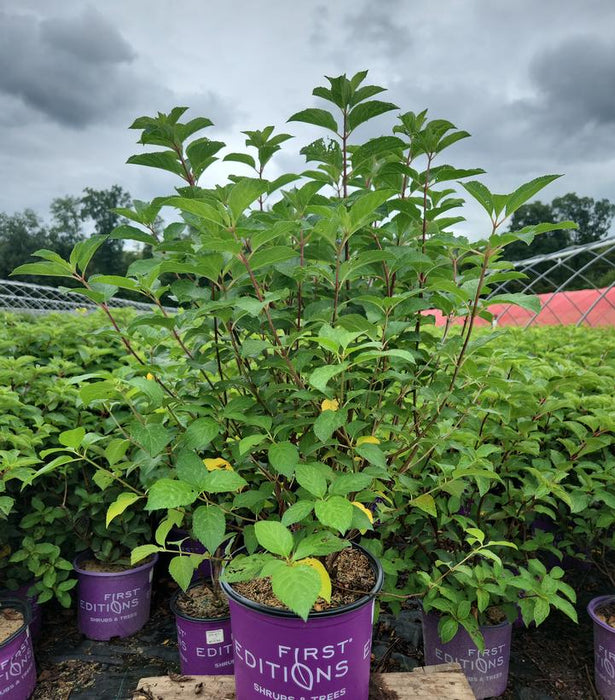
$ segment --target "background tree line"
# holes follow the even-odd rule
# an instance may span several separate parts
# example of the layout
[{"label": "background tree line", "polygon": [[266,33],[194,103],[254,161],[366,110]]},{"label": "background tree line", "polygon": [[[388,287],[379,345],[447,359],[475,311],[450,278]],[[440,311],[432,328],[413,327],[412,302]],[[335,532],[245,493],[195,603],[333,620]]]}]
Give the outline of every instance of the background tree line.
[{"label": "background tree line", "polygon": [[[8,279],[12,270],[31,259],[32,253],[41,248],[51,249],[67,259],[75,243],[94,233],[108,235],[124,219],[112,209],[131,206],[132,202],[130,194],[117,184],[109,188],[98,190],[86,186],[80,196],[67,196],[54,199],[50,204],[48,221],[43,220],[40,215],[29,208],[11,215],[0,212],[0,279]],[[123,241],[109,238],[98,250],[91,263],[91,270],[96,273],[123,275],[132,261],[143,255],[142,251],[125,249]],[[56,286],[66,286],[69,281],[38,277],[20,276],[18,280]]]}]

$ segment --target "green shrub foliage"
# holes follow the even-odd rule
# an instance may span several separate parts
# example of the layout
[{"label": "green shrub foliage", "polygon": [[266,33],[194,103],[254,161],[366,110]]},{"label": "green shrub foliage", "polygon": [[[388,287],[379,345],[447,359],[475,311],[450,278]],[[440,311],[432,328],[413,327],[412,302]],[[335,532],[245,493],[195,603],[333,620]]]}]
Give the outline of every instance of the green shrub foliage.
[{"label": "green shrub foliage", "polygon": [[[73,463],[93,469],[92,481],[113,497],[105,522],[112,526],[135,512],[159,517],[154,539],[132,547],[132,562],[166,548],[172,526],[185,527],[206,547],[206,555],[180,553],[171,560],[170,572],[184,588],[203,557],[211,557],[215,569],[231,558],[225,574],[230,581],[269,575],[277,598],[305,619],[318,598],[330,595],[327,557],[357,541],[379,556],[386,572],[385,599],[393,607],[412,597],[422,597],[425,608],[441,612],[441,636],[450,638],[461,623],[481,644],[478,626],[495,604],[515,616],[518,601],[526,621],[542,622],[553,605],[574,617],[574,594],[562,580],[561,567],[545,567],[538,556],[556,552],[554,535],[532,527],[533,517],[580,513],[581,461],[609,452],[612,433],[603,416],[571,421],[564,381],[551,376],[548,361],[503,341],[514,334],[474,332],[477,317],[489,319],[488,303],[509,302],[537,309],[537,299],[515,294],[486,297],[499,283],[519,276],[505,260],[505,246],[553,229],[548,223],[500,233],[512,214],[558,176],[541,176],[504,195],[493,193],[476,177],[484,172],[448,166],[444,151],[469,135],[446,120],[429,120],[426,112],[405,112],[378,98],[384,88],[366,84],[366,72],[333,78],[313,92],[323,105],[298,112],[288,120],[318,127],[324,135],[302,148],[309,170],[279,175],[270,164],[291,137],[272,128],[246,132],[246,150],[222,158],[239,170],[224,185],[204,186],[202,175],[224,152],[225,144],[202,135],[212,124],[206,117],[187,118],[183,107],[133,122],[145,149],[128,162],[172,172],[180,179],[176,192],[117,211],[132,222],[114,229],[113,238],[141,241],[151,247],[152,258],[134,261],[125,276],[88,275],[88,264],[105,237],[97,236],[77,245],[67,261],[46,250],[15,272],[65,277],[81,283],[80,293],[98,303],[122,342],[126,362],[115,371],[82,377],[78,401],[107,418],[97,425],[61,433],[55,453],[47,453],[33,483]],[[452,233],[463,217],[461,190],[485,210],[487,224],[478,243]],[[152,303],[151,313],[118,320],[107,301],[125,289]],[[380,116],[397,114],[393,131],[361,141],[358,136],[367,122],[373,135]],[[174,220],[160,232],[154,225],[160,213]],[[172,297],[178,310],[171,313],[161,301]],[[446,320],[435,327],[433,309]],[[240,544],[248,553],[232,556]]]}]

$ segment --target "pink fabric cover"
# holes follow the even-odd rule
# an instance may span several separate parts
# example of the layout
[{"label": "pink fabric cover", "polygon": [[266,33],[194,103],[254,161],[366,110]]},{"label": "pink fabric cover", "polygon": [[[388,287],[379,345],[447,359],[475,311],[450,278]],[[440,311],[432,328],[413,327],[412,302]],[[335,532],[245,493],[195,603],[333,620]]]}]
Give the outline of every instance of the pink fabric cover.
[{"label": "pink fabric cover", "polygon": [[[591,309],[583,325],[598,326],[615,326],[615,288],[605,289],[578,290],[553,293],[546,293],[538,295],[541,302],[542,310],[533,323],[539,325],[575,325],[587,311]],[[524,326],[533,318],[534,313],[518,306],[507,304],[495,304],[489,307],[489,311],[497,317],[497,326]],[[436,309],[423,312],[427,315],[435,315],[437,326],[444,325],[446,318]],[[479,318],[475,321],[477,326],[485,326],[489,325],[488,321]],[[456,318],[453,323],[458,324],[463,323],[463,318]]]}]

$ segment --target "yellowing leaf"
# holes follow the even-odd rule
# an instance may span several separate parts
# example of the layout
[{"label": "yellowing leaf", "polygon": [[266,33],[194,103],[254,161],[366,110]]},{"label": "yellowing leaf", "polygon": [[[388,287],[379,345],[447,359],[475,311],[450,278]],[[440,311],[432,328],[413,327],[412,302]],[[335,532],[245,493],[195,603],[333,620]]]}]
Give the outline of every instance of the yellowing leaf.
[{"label": "yellowing leaf", "polygon": [[[353,501],[352,504],[364,513],[368,517],[369,521],[373,524],[374,520],[373,519],[373,515],[371,511],[361,503],[357,501]],[[360,534],[364,535],[367,530],[365,529],[359,529]]]},{"label": "yellowing leaf", "polygon": [[321,411],[337,411],[339,408],[339,403],[337,399],[324,399],[321,404]]},{"label": "yellowing leaf", "polygon": [[234,471],[234,470],[230,463],[226,460],[222,458],[218,457],[219,458],[209,458],[203,459],[203,462],[206,467],[208,471],[213,471],[217,470],[222,469],[229,471]]},{"label": "yellowing leaf", "polygon": [[421,509],[421,510],[434,517],[436,517],[437,513],[435,501],[430,494],[426,493],[412,499],[411,504]]},{"label": "yellowing leaf", "polygon": [[151,373],[148,372],[146,376],[146,379],[151,381],[155,379],[155,376]]},{"label": "yellowing leaf", "polygon": [[368,518],[373,525],[374,520],[373,515],[373,514],[365,505],[357,501],[353,501],[352,504],[353,505],[363,512]]},{"label": "yellowing leaf", "polygon": [[374,436],[362,436],[357,438],[356,445],[359,446],[365,444],[372,444],[376,445],[380,444],[380,440]]},{"label": "yellowing leaf", "polygon": [[321,588],[318,595],[329,603],[331,599],[332,586],[329,575],[323,564],[317,558],[308,557],[296,562],[296,565],[306,565],[315,569],[319,574],[321,581]]}]

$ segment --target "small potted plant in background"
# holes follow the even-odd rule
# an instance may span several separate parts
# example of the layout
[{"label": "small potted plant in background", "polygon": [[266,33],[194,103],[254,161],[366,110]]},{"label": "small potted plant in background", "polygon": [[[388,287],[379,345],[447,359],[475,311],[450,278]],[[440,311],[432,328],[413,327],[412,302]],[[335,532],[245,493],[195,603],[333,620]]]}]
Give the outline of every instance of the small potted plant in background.
[{"label": "small potted plant in background", "polygon": [[[168,562],[169,572],[180,588],[171,596],[170,606],[176,621],[181,674],[212,675],[228,675],[233,673],[233,654],[232,633],[228,603],[218,583],[222,562],[236,536],[231,532],[227,532],[224,511],[232,509],[234,494],[246,486],[246,481],[237,475],[226,460],[220,458],[203,460],[193,451],[185,448],[185,444],[176,464],[177,474],[192,491],[192,498],[181,497],[181,507],[172,489],[179,484],[170,480],[159,480],[149,491],[146,508],[154,512],[167,511],[155,532],[155,544],[144,545],[133,550],[132,561],[137,562],[155,552],[170,555]],[[207,470],[203,461],[215,464]],[[227,473],[215,474],[219,469]],[[170,492],[166,489],[171,481]],[[177,541],[178,534],[184,535]]]},{"label": "small potted plant in background", "polygon": [[0,590],[0,695],[18,700],[26,700],[31,696],[36,684],[36,671],[30,627],[32,620],[32,609],[27,582],[28,574],[22,570],[16,571],[21,566],[9,562],[15,544],[13,523],[9,521],[17,500],[7,494],[11,492],[6,483],[11,480],[10,469],[4,466],[0,474],[0,516],[0,586],[10,586],[17,589],[17,594],[4,590]]},{"label": "small potted plant in background", "polygon": [[[575,592],[563,579],[563,569],[551,563],[562,557],[554,543],[554,535],[536,526],[536,515],[564,513],[579,506],[567,479],[574,471],[574,462],[557,455],[557,420],[553,419],[549,431],[541,423],[539,413],[549,407],[538,372],[531,376],[527,367],[517,371],[514,358],[495,357],[486,343],[475,350],[470,363],[459,371],[467,396],[451,399],[446,408],[447,414],[424,435],[394,494],[394,507],[380,505],[385,541],[404,536],[406,543],[394,563],[401,572],[410,572],[404,590],[422,597],[425,652],[427,663],[459,660],[478,698],[502,694],[506,686],[511,624],[519,616],[525,625],[541,624],[553,609],[559,609],[576,622]],[[411,508],[412,502],[427,512],[429,525]],[[548,569],[542,562],[552,560]]]},{"label": "small potted plant in background", "polygon": [[594,645],[594,677],[597,690],[600,696],[609,700],[615,697],[615,667],[613,663],[613,657],[615,653],[615,598],[612,594],[595,597],[588,603],[587,611],[593,623]]},{"label": "small potted plant in background", "polygon": [[[442,151],[467,135],[445,120],[427,121],[426,112],[400,114],[393,132],[354,144],[358,127],[398,107],[375,98],[384,88],[365,84],[366,71],[350,77],[339,76],[313,91],[329,108],[307,108],[290,118],[325,129],[326,134],[301,150],[314,168],[300,177],[290,172],[270,181],[264,178],[264,166],[289,136],[268,129],[246,133],[257,154],[230,154],[226,159],[248,165],[258,177],[231,176],[227,185],[204,189],[197,182],[225,144],[199,135],[212,122],[200,117],[182,122],[185,108],[135,120],[142,144],[159,149],[130,157],[129,162],[172,172],[184,180],[176,195],[120,210],[130,221],[111,235],[150,244],[153,257],[133,263],[125,276],[86,276],[87,265],[101,239],[79,244],[68,262],[39,251],[42,260],[15,271],[64,276],[82,283],[78,292],[97,302],[111,318],[108,302],[120,288],[140,293],[153,304],[153,313],[116,327],[134,363],[131,372],[83,385],[82,397],[112,404],[121,382],[128,383],[151,407],[114,412],[117,429],[106,434],[139,448],[109,466],[117,483],[136,472],[140,483],[119,494],[108,512],[117,518],[147,497],[146,510],[167,512],[153,542],[133,550],[133,563],[164,548],[170,528],[192,514],[192,533],[215,561],[221,559],[221,546],[232,554],[221,584],[230,598],[238,698],[262,697],[262,693],[333,695],[367,699],[374,597],[382,586],[382,569],[371,552],[383,554],[390,594],[415,567],[405,541],[415,526],[422,534],[434,526],[436,493],[447,494],[460,509],[459,493],[485,476],[470,465],[428,465],[437,445],[446,445],[460,418],[470,414],[486,385],[483,377],[468,378],[475,318],[489,315],[483,297],[489,285],[515,274],[499,257],[506,242],[530,239],[549,225],[498,235],[496,219],[488,242],[476,244],[452,234],[449,227],[463,219],[449,213],[463,203],[450,186],[484,171],[459,169],[437,162]],[[557,176],[545,176],[522,186],[509,196],[493,195],[478,181],[463,185],[491,213],[509,215]],[[460,583],[463,570],[426,558],[422,592],[449,578]],[[204,554],[179,554],[170,563],[171,574],[186,589]],[[493,544],[474,546],[457,536],[460,557],[488,557]],[[153,222],[164,205],[182,216],[158,234]],[[537,305],[521,295],[497,295],[492,301]],[[439,332],[431,328],[430,308],[439,311],[447,322]],[[467,318],[460,334],[451,330],[454,317]],[[180,308],[172,313],[161,302],[169,296]],[[376,507],[380,524],[374,532],[372,509]]]},{"label": "small potted plant in background", "polygon": [[[131,634],[142,626],[147,619],[153,567],[160,553],[169,556],[168,571],[182,589],[173,597],[172,607],[177,619],[182,673],[217,674],[232,673],[233,656],[227,603],[216,583],[220,562],[215,556],[219,547],[227,538],[225,533],[218,539],[219,525],[214,508],[196,503],[190,507],[201,487],[206,489],[201,498],[208,503],[247,484],[224,460],[204,458],[198,455],[214,438],[217,427],[211,419],[196,418],[174,433],[158,422],[160,389],[149,371],[146,376],[109,378],[83,385],[80,396],[93,410],[102,408],[121,427],[120,438],[113,433],[86,433],[82,428],[64,433],[59,437],[64,446],[44,455],[58,455],[56,464],[42,468],[49,474],[73,469],[80,464],[88,469],[79,486],[72,489],[70,526],[84,551],[74,561],[79,577],[79,627],[89,637],[98,639]],[[175,458],[169,465],[171,451],[165,448],[173,439],[176,451]],[[151,518],[158,518],[152,541]],[[202,581],[205,569],[212,581]],[[178,474],[182,481],[169,478]]]},{"label": "small potted plant in background", "polygon": [[[212,494],[207,494],[208,505],[198,506],[194,512],[192,529],[193,541],[204,545],[198,546],[190,545],[192,552],[178,554],[170,561],[174,577],[181,587],[172,597],[170,604],[176,620],[181,674],[216,675],[233,675],[234,666],[233,640],[228,602],[219,585],[221,562],[224,555],[223,541],[228,538],[217,514],[216,507],[210,503]],[[207,576],[202,574],[205,563]]]},{"label": "small potted plant in background", "polygon": [[[601,574],[613,584],[615,580],[613,562],[615,517],[612,506],[615,502],[612,483],[614,460],[608,449],[601,449],[598,458],[584,458],[574,473],[575,487],[571,496],[584,502],[585,508],[575,513],[571,520],[571,538],[577,552],[585,550],[588,558]],[[615,596],[611,593],[593,598],[586,607],[593,624],[594,646],[594,677],[597,691],[603,698],[615,698],[615,667],[613,660],[615,653]],[[603,439],[607,437],[612,444],[613,437],[610,430],[599,431]],[[601,423],[608,423],[608,419],[603,413]],[[593,432],[598,432],[600,425],[593,425]]]},{"label": "small potted plant in background", "polygon": [[41,454],[53,459],[35,472],[32,482],[57,476],[72,485],[63,507],[66,529],[77,538],[77,555],[73,564],[78,579],[78,627],[89,639],[106,640],[116,636],[129,636],[140,629],[149,619],[153,568],[158,557],[153,553],[147,561],[135,568],[130,561],[131,550],[151,538],[151,530],[148,512],[135,507],[120,521],[114,518],[124,510],[125,489],[129,488],[131,502],[137,501],[142,495],[137,487],[129,484],[130,474],[123,474],[122,489],[116,485],[112,468],[125,452],[125,447],[112,443],[106,451],[92,449],[100,437],[79,427],[61,433],[58,437],[61,447],[48,449]]},{"label": "small potted plant in background", "polygon": [[576,599],[573,589],[562,580],[564,573],[560,567],[553,567],[549,572],[539,559],[531,559],[526,567],[516,565],[512,571],[493,550],[510,543],[484,542],[484,534],[469,526],[467,540],[470,550],[464,558],[443,554],[430,575],[425,572],[417,574],[428,590],[423,598],[423,629],[425,660],[428,665],[455,661],[460,663],[477,698],[500,696],[506,690],[511,646],[512,622],[516,620],[520,609],[525,624],[544,622],[552,608],[561,609],[576,622],[576,614],[573,605]]},{"label": "small potted plant in background", "polygon": [[5,589],[0,594],[8,594],[28,601],[30,608],[30,630],[34,640],[41,635],[43,621],[43,604],[54,598],[65,608],[70,607],[72,601],[70,592],[78,582],[70,576],[73,568],[70,562],[63,557],[59,546],[48,540],[36,540],[28,533],[19,540],[15,540],[5,548],[6,556],[0,555],[0,570],[7,573],[1,580]]},{"label": "small potted plant in background", "polygon": [[143,627],[149,618],[153,575],[157,557],[154,553],[137,567],[131,565],[130,554],[133,549],[151,538],[148,513],[135,507],[121,518],[114,518],[107,515],[110,506],[121,491],[117,489],[106,488],[103,501],[100,493],[88,493],[82,488],[74,493],[78,500],[73,530],[80,539],[83,550],[73,561],[78,580],[78,625],[81,632],[91,639],[109,639],[115,636],[123,637],[130,636]]}]

